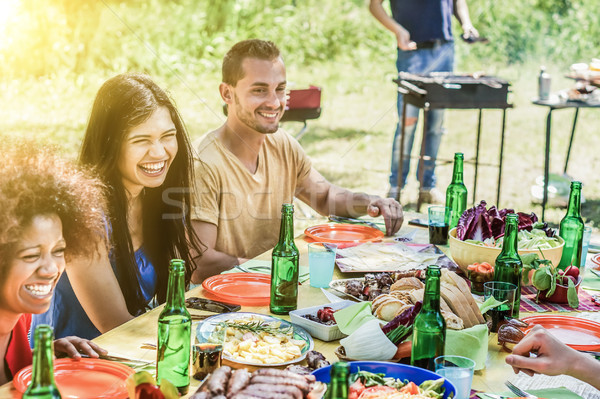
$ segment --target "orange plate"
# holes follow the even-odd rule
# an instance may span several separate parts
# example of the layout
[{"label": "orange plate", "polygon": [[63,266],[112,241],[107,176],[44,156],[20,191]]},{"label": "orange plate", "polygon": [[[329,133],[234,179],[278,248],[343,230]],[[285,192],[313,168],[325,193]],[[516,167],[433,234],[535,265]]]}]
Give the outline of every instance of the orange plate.
[{"label": "orange plate", "polygon": [[[79,398],[83,399],[102,398],[127,399],[128,394],[125,382],[128,376],[135,373],[133,369],[125,365],[115,362],[105,360],[89,358],[83,358],[79,360],[67,359],[57,359],[54,363],[55,380],[62,398]],[[32,365],[19,371],[14,377],[13,382],[16,389],[23,393],[32,379]]]},{"label": "orange plate", "polygon": [[262,306],[269,305],[270,301],[270,284],[271,280],[269,275],[257,273],[227,273],[213,276],[203,281],[202,286],[209,294],[227,303],[249,306]]},{"label": "orange plate", "polygon": [[330,223],[308,227],[305,231],[305,235],[314,240],[319,242],[338,243],[345,243],[352,242],[357,243],[374,242],[381,241],[384,235],[383,231],[364,225],[344,224]]},{"label": "orange plate", "polygon": [[600,351],[600,323],[578,317],[562,316],[530,316],[522,319],[532,327],[535,325],[540,325],[548,330],[557,338],[564,343],[576,350],[596,351]]}]

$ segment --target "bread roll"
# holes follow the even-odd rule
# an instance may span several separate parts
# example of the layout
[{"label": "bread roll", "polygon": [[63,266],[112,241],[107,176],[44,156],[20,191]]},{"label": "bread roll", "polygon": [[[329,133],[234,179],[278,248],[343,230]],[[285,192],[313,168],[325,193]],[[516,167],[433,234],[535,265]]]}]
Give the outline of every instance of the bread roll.
[{"label": "bread roll", "polygon": [[376,311],[379,306],[380,306],[385,302],[391,299],[393,300],[398,299],[388,294],[382,294],[374,299],[372,302],[372,311],[374,315]]},{"label": "bread roll", "polygon": [[379,306],[376,311],[376,316],[381,319],[385,321],[391,321],[396,315],[406,304],[396,299],[389,299]]},{"label": "bread roll", "polygon": [[[413,302],[411,296],[413,291],[418,291],[420,290],[413,290],[411,291],[396,291],[390,292],[389,296],[390,295],[402,301],[406,302],[410,302],[414,304],[417,301]],[[422,288],[420,291],[423,291]]]},{"label": "bread roll", "polygon": [[424,287],[424,285],[418,278],[414,277],[406,277],[398,280],[390,287],[390,292],[397,291],[405,291],[415,289],[419,289]]}]

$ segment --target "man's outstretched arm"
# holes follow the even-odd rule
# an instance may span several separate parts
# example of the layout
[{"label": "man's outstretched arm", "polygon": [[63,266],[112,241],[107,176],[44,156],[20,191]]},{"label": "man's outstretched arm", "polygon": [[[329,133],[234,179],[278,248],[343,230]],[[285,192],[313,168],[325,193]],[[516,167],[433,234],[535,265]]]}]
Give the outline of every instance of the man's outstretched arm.
[{"label": "man's outstretched arm", "polygon": [[314,209],[322,215],[327,215],[331,214],[348,217],[357,217],[367,214],[373,217],[382,216],[384,219],[386,227],[386,235],[393,235],[399,230],[403,222],[403,217],[402,206],[394,199],[354,192],[337,186],[332,184],[323,177],[319,172],[312,168],[309,174],[299,185],[296,191],[296,196]]}]

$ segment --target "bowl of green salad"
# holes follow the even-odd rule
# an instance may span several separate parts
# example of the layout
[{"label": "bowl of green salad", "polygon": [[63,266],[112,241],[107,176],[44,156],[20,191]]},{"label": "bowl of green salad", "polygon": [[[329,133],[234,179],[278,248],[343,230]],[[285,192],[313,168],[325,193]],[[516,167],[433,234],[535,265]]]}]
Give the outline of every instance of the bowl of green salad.
[{"label": "bowl of green salad", "polygon": [[509,213],[517,213],[519,217],[518,252],[521,256],[532,252],[538,254],[540,259],[549,259],[555,267],[560,261],[564,245],[564,240],[544,222],[540,222],[534,213],[529,214],[508,209],[497,210],[495,206],[487,208],[484,200],[477,206],[466,210],[461,217],[457,227],[449,231],[449,240],[450,256],[466,274],[468,265],[475,263],[487,262],[493,266],[501,251],[504,238],[504,217]]}]

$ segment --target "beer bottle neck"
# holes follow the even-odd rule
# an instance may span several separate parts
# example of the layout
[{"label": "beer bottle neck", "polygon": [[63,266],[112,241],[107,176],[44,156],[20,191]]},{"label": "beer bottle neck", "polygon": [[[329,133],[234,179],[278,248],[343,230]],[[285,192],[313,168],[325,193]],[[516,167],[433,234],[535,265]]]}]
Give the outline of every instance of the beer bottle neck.
[{"label": "beer bottle neck", "polygon": [[581,198],[581,187],[576,186],[572,186],[571,189],[567,211],[566,216],[571,216],[578,217],[580,216]]},{"label": "beer bottle neck", "polygon": [[454,167],[453,172],[452,183],[463,183],[463,157],[461,156],[456,156],[454,160]]},{"label": "beer bottle neck", "polygon": [[505,225],[505,231],[501,254],[504,255],[516,255],[517,253],[518,223],[517,218],[509,217],[507,214]]},{"label": "beer bottle neck", "polygon": [[293,230],[294,232],[293,223],[293,211],[284,210],[282,212],[282,216],[280,228],[279,243],[281,244],[286,243],[293,242]]},{"label": "beer bottle neck", "polygon": [[185,277],[184,279],[185,269],[182,263],[177,263],[175,264],[171,263],[167,291],[166,303],[165,307],[174,308],[181,308],[185,309]]},{"label": "beer bottle neck", "polygon": [[33,365],[32,386],[50,386],[54,385],[53,356],[53,346],[52,348],[53,338],[52,331],[48,326],[48,331],[36,331],[35,336],[33,359]]},{"label": "beer bottle neck", "polygon": [[428,275],[427,277],[424,294],[423,303],[423,311],[428,312],[440,312],[440,277],[435,275]]}]

